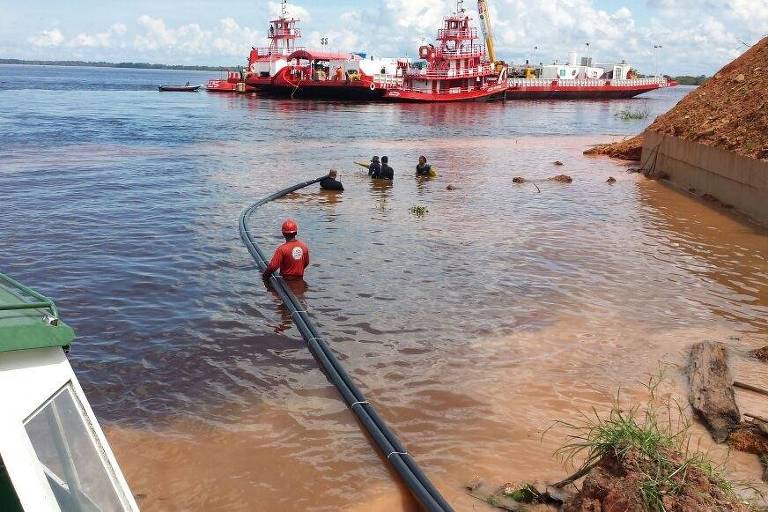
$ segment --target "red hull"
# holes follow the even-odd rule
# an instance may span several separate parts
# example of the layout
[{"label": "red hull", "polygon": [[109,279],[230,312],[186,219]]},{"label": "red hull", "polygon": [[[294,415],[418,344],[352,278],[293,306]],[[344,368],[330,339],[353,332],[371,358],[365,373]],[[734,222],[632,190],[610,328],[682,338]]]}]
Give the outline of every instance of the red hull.
[{"label": "red hull", "polygon": [[437,93],[395,88],[387,90],[383,98],[390,101],[409,102],[429,102],[433,103],[450,102],[475,101],[487,101],[505,96],[506,84],[492,85],[485,89],[479,89],[467,91],[461,91],[453,93],[445,92]]},{"label": "red hull", "polygon": [[613,85],[606,81],[602,81],[598,84],[570,85],[561,85],[557,81],[545,82],[538,80],[532,80],[532,85],[527,85],[522,81],[512,81],[506,93],[506,99],[627,99],[654,90],[678,85],[675,81],[620,85]]},{"label": "red hull", "polygon": [[247,78],[247,84],[263,96],[300,98],[307,99],[326,99],[360,101],[381,99],[384,94],[384,89],[372,87],[369,80],[348,81],[344,80],[322,80],[298,79],[290,74],[291,68],[286,66],[271,78],[251,77]]},{"label": "red hull", "polygon": [[206,90],[210,92],[236,92],[237,83],[230,82],[226,80],[210,80],[206,85]]}]

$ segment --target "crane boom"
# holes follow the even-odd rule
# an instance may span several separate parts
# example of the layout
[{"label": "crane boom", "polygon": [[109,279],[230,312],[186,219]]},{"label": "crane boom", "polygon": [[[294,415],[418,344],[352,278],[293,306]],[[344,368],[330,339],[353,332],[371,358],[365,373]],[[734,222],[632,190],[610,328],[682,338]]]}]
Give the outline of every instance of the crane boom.
[{"label": "crane boom", "polygon": [[479,18],[480,18],[488,56],[491,62],[496,62],[496,58],[491,20],[490,15],[490,11],[488,7],[487,0],[478,0],[478,8]]}]

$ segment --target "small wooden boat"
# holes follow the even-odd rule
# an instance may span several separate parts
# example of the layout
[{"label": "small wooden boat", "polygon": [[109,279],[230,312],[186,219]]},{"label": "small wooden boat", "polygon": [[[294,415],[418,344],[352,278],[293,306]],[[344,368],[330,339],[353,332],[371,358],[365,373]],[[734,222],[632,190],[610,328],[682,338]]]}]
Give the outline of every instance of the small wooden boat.
[{"label": "small wooden boat", "polygon": [[160,92],[194,92],[198,91],[201,87],[200,85],[191,85],[188,83],[185,85],[162,85],[158,88]]}]

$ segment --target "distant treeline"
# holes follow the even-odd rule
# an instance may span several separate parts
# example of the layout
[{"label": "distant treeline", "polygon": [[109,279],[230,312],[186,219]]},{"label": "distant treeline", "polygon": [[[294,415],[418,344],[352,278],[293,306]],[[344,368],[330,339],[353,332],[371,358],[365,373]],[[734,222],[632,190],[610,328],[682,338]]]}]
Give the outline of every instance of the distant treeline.
[{"label": "distant treeline", "polygon": [[174,70],[197,71],[226,71],[236,67],[210,66],[186,65],[176,65],[156,64],[137,62],[122,62],[118,63],[102,62],[74,61],[52,61],[32,60],[10,59],[0,59],[0,64],[48,65],[63,66],[71,66],[94,67],[145,69],[159,69]]},{"label": "distant treeline", "polygon": [[674,77],[675,81],[682,85],[695,85],[697,86],[702,84],[709,78],[704,75],[694,76],[682,75],[684,76],[680,76]]}]

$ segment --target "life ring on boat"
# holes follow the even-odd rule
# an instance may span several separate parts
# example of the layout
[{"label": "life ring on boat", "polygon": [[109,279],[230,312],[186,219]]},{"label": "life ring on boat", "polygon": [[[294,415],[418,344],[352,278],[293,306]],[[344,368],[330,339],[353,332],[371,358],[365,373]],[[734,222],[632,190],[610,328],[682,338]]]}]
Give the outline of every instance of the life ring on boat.
[{"label": "life ring on boat", "polygon": [[369,87],[369,88],[371,91],[375,91],[376,87],[375,87],[374,83],[371,83]]}]

